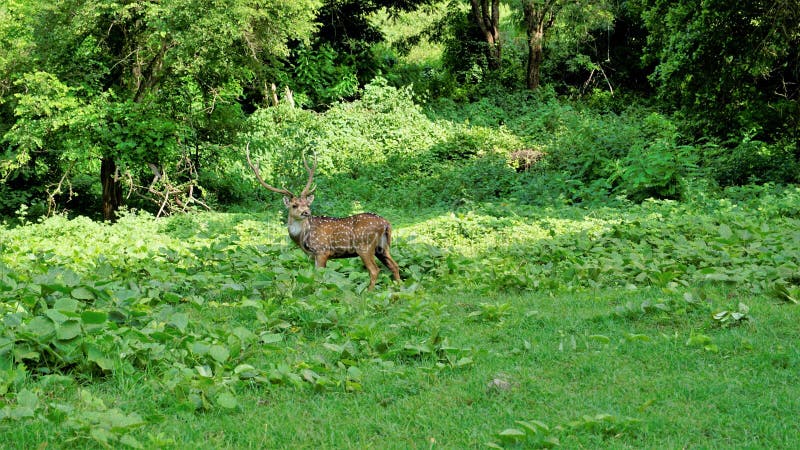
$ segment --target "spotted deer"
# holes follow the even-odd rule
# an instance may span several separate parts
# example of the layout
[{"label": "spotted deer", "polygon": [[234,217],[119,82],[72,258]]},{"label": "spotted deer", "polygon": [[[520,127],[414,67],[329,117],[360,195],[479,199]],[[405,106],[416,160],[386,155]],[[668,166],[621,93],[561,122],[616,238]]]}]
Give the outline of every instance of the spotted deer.
[{"label": "spotted deer", "polygon": [[390,256],[391,233],[391,223],[382,217],[371,213],[364,213],[342,218],[319,216],[313,216],[310,207],[314,199],[313,177],[317,166],[316,155],[312,168],[303,156],[303,163],[308,175],[308,180],[300,195],[296,195],[285,188],[279,189],[268,184],[262,179],[258,167],[251,161],[248,142],[246,149],[247,161],[257,180],[266,189],[284,195],[283,200],[288,212],[287,228],[291,239],[307,254],[313,257],[316,267],[325,267],[329,259],[344,258],[360,256],[370,275],[369,290],[373,290],[379,273],[379,268],[375,261],[375,256],[391,271],[395,281],[400,281],[399,266]]}]

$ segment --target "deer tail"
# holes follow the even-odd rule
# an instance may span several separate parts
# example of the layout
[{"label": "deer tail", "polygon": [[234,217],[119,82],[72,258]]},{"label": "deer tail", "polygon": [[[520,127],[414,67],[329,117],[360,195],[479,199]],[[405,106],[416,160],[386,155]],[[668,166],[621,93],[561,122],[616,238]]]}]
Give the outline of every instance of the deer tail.
[{"label": "deer tail", "polygon": [[390,224],[386,224],[380,238],[379,244],[377,248],[377,251],[382,254],[390,247],[391,243],[391,228]]}]

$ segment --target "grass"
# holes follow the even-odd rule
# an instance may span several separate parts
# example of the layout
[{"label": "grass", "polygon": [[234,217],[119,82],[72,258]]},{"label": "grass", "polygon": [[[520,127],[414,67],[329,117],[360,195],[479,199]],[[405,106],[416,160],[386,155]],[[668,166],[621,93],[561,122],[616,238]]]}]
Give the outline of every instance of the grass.
[{"label": "grass", "polygon": [[[685,343],[697,328],[693,320],[660,326],[635,319],[617,319],[608,303],[646,299],[661,292],[607,291],[574,296],[523,295],[468,299],[452,309],[465,308],[487,300],[507,302],[515,309],[536,308],[537,314],[496,323],[474,323],[458,332],[454,326],[465,318],[456,311],[451,324],[454,342],[476,346],[476,365],[458,370],[437,370],[424,361],[404,367],[373,368],[364,372],[364,392],[312,392],[307,389],[244,388],[240,410],[194,413],[172,403],[143,380],[117,376],[85,386],[122,409],[156,417],[155,423],[144,429],[155,435],[162,433],[166,447],[231,448],[361,448],[366,447],[399,448],[435,447],[452,448],[479,447],[519,419],[536,419],[555,426],[602,413],[640,420],[622,430],[566,429],[558,434],[564,447],[654,448],[675,447],[791,447],[797,444],[797,425],[786,416],[798,408],[796,377],[799,353],[785,338],[796,335],[797,310],[775,306],[772,300],[755,298],[753,316],[766,317],[765,323],[732,330],[712,330],[709,335],[720,349],[713,352]],[[34,446],[44,441],[59,442],[44,422],[3,431],[22,448]],[[494,378],[510,382],[510,388],[494,389],[487,386]],[[586,338],[600,333],[611,340],[607,345]],[[627,338],[629,334],[647,336],[648,340]],[[67,400],[75,393],[69,389],[64,394]]]},{"label": "grass", "polygon": [[[390,210],[396,228],[395,257],[401,265],[405,282],[394,287],[383,269],[375,294],[361,291],[369,279],[359,261],[342,259],[323,271],[314,271],[299,251],[289,246],[278,215],[212,213],[155,220],[147,216],[127,215],[116,226],[58,217],[12,229],[0,228],[3,314],[7,326],[0,349],[4,364],[0,371],[0,427],[4,448],[135,446],[156,448],[478,448],[490,445],[525,448],[558,444],[564,448],[789,448],[797,446],[800,429],[792,414],[800,408],[798,307],[769,289],[772,284],[784,285],[789,296],[796,291],[797,239],[788,190],[782,203],[756,197],[739,203],[724,199],[697,203],[655,202],[618,208],[557,208],[544,210],[511,204],[470,205],[469,210],[431,210],[418,216]],[[79,312],[108,311],[110,317],[99,326],[84,322],[79,336],[63,340],[32,332],[31,317],[48,317],[67,330],[57,313],[67,299],[80,300]],[[79,342],[78,357],[69,361],[69,342]],[[37,358],[7,359],[34,348]],[[736,271],[763,275],[761,279],[734,276]],[[102,350],[105,360],[86,350],[90,347]]]}]

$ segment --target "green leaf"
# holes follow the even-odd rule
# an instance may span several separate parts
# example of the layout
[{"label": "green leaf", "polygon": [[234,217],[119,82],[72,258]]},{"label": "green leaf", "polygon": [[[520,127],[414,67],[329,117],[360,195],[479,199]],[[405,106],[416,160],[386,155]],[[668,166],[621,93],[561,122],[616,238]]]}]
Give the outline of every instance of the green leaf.
[{"label": "green leaf", "polygon": [[344,347],[340,345],[332,343],[326,342],[324,344],[323,342],[323,347],[330,351],[335,353],[340,354],[344,351]]},{"label": "green leaf", "polygon": [[89,432],[92,439],[93,439],[105,447],[110,447],[109,442],[114,439],[114,434],[104,428],[95,427],[91,427]]},{"label": "green leaf", "polygon": [[210,367],[203,365],[205,366],[195,366],[195,368],[197,372],[200,376],[205,378],[209,378],[213,377],[213,372]]},{"label": "green leaf", "polygon": [[190,351],[195,354],[200,356],[208,354],[210,350],[210,345],[204,342],[200,341],[194,341],[189,346]]},{"label": "green leaf", "polygon": [[609,344],[611,340],[608,336],[602,335],[591,335],[587,337],[589,338],[587,339],[594,341],[604,344]]},{"label": "green leaf", "polygon": [[312,370],[308,369],[303,369],[300,374],[303,379],[308,382],[313,384],[316,380],[320,378],[318,374]]},{"label": "green leaf", "polygon": [[108,317],[108,313],[104,311],[95,311],[87,310],[81,313],[81,319],[84,324],[91,324],[95,325],[97,324],[101,324],[107,321]]},{"label": "green leaf", "polygon": [[80,308],[80,303],[73,299],[69,298],[59,298],[54,304],[53,309],[62,312],[75,312]]},{"label": "green leaf", "polygon": [[70,294],[73,298],[81,300],[93,300],[95,297],[94,293],[86,287],[80,286],[73,289]]},{"label": "green leaf", "polygon": [[239,376],[240,379],[246,379],[253,378],[259,375],[260,372],[254,367],[248,364],[240,364],[234,369],[234,373]]},{"label": "green leaf", "polygon": [[72,415],[75,409],[72,405],[61,404],[55,403],[50,403],[47,413],[47,419],[53,422],[58,423],[62,423],[68,417]]},{"label": "green leaf", "polygon": [[228,359],[230,355],[230,351],[226,347],[219,345],[212,345],[209,350],[209,353],[213,359],[220,363],[224,363]]},{"label": "green leaf", "polygon": [[130,434],[124,434],[120,439],[120,443],[126,446],[137,449],[144,449],[145,447],[134,437]]},{"label": "green leaf", "polygon": [[632,342],[636,341],[643,342],[647,342],[651,341],[651,340],[650,336],[643,334],[638,334],[626,333],[624,338],[628,341]]},{"label": "green leaf", "polygon": [[709,336],[702,334],[697,334],[695,335],[691,335],[689,339],[685,342],[687,346],[702,346],[706,345],[711,344],[712,340]]},{"label": "green leaf", "polygon": [[0,411],[0,418],[4,417],[2,414],[12,419],[30,418],[35,416],[35,411],[27,407],[21,406],[16,406],[12,407],[7,407]]},{"label": "green leaf", "polygon": [[239,339],[243,343],[251,343],[255,341],[256,337],[254,333],[248,329],[240,326],[233,329],[231,333]]},{"label": "green leaf", "polygon": [[473,358],[469,357],[463,357],[456,361],[455,366],[456,367],[463,367],[468,366],[474,364],[474,362]]},{"label": "green leaf", "polygon": [[359,392],[363,390],[363,387],[361,383],[357,381],[350,380],[346,380],[345,383],[345,390],[348,392]]},{"label": "green leaf", "polygon": [[184,313],[173,313],[169,319],[168,324],[172,325],[178,329],[181,333],[185,333],[189,322],[188,315]]},{"label": "green leaf", "polygon": [[560,446],[560,442],[558,438],[554,436],[547,436],[541,441],[540,445],[543,447],[547,448],[551,448]]},{"label": "green leaf", "polygon": [[38,337],[40,341],[52,337],[55,332],[55,327],[52,321],[45,317],[37,316],[27,323],[26,330]]},{"label": "green leaf", "polygon": [[135,413],[135,412],[128,414],[117,408],[113,408],[104,412],[104,420],[111,425],[111,430],[117,433],[123,432],[145,425],[146,423],[139,414]]},{"label": "green leaf", "polygon": [[722,273],[715,272],[713,273],[706,273],[705,275],[705,279],[713,281],[731,281],[731,277],[729,275]]},{"label": "green leaf", "polygon": [[14,340],[4,337],[0,336],[0,355],[3,355],[9,352],[13,348]]},{"label": "green leaf", "polygon": [[182,296],[176,293],[172,292],[165,292],[161,294],[161,298],[163,302],[168,303],[179,303],[182,298]]},{"label": "green leaf", "polygon": [[49,318],[56,324],[60,324],[70,319],[66,315],[59,311],[55,309],[49,309],[45,311],[45,315]]},{"label": "green leaf", "polygon": [[730,227],[726,224],[721,224],[719,227],[719,233],[720,237],[726,240],[730,239],[733,235],[733,233]]},{"label": "green leaf", "polygon": [[360,380],[362,377],[362,372],[358,367],[354,366],[350,366],[347,370],[347,375],[349,379],[354,380]]},{"label": "green leaf", "polygon": [[526,433],[522,430],[515,428],[509,428],[499,432],[498,435],[502,440],[509,442],[514,442],[518,441],[526,436]]},{"label": "green leaf", "polygon": [[264,333],[259,337],[261,344],[275,344],[283,341],[283,335],[275,333]]},{"label": "green leaf", "polygon": [[18,407],[24,407],[29,409],[33,411],[38,407],[39,401],[38,397],[35,393],[23,388],[17,394],[16,398]]},{"label": "green leaf", "polygon": [[537,435],[541,431],[549,431],[549,427],[544,423],[540,421],[534,420],[528,421],[517,421],[515,422],[532,433]]},{"label": "green leaf", "polygon": [[91,409],[98,411],[106,411],[107,407],[102,399],[94,396],[88,391],[84,389],[80,389],[79,393],[82,403]]},{"label": "green leaf", "polygon": [[93,344],[86,344],[85,347],[87,360],[93,362],[104,371],[108,371],[113,369],[114,365],[112,360],[105,354],[101,351],[99,347]]},{"label": "green leaf", "polygon": [[69,320],[57,326],[56,331],[56,337],[61,340],[69,340],[78,336],[82,333],[80,322],[76,320]]},{"label": "green leaf", "polygon": [[777,283],[772,286],[771,293],[779,299],[796,305],[800,303],[800,294],[800,290],[796,289],[791,289],[784,283]]},{"label": "green leaf", "polygon": [[232,394],[228,392],[221,392],[216,399],[218,405],[224,408],[229,409],[234,409],[238,407],[238,401],[236,397]]}]

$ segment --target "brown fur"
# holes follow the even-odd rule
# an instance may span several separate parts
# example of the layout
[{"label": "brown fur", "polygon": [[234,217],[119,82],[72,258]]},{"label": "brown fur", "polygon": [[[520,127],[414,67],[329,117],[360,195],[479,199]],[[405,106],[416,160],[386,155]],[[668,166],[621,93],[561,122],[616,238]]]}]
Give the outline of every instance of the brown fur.
[{"label": "brown fur", "polygon": [[310,206],[314,199],[313,194],[305,197],[284,197],[284,202],[289,211],[287,226],[292,240],[305,252],[314,258],[316,267],[325,267],[329,259],[344,258],[360,256],[370,274],[369,290],[373,290],[379,271],[373,257],[377,257],[391,272],[396,281],[400,281],[399,267],[390,255],[391,233],[391,224],[385,219],[373,213],[364,213],[342,218],[335,218],[323,216],[312,216]]},{"label": "brown fur", "polygon": [[247,161],[261,185],[271,191],[284,195],[284,203],[289,211],[287,225],[291,239],[305,252],[314,258],[316,267],[325,267],[328,259],[360,256],[370,275],[369,291],[374,289],[379,269],[373,258],[377,257],[391,272],[395,281],[400,281],[399,267],[390,255],[391,233],[391,225],[386,219],[371,213],[363,213],[343,218],[336,218],[312,215],[310,206],[314,200],[312,183],[316,164],[315,156],[313,169],[309,167],[304,156],[303,163],[309,175],[306,185],[298,197],[285,188],[279,189],[264,182],[256,165],[251,162],[248,143],[246,149]]}]

